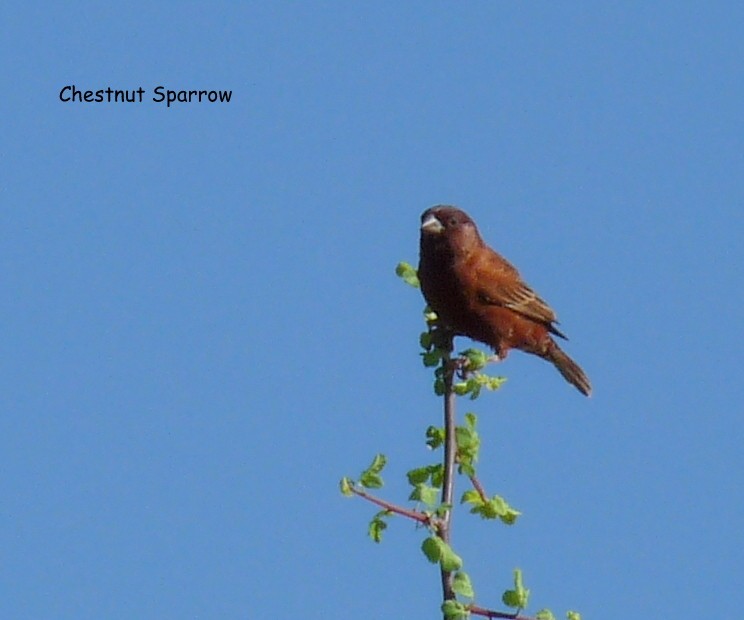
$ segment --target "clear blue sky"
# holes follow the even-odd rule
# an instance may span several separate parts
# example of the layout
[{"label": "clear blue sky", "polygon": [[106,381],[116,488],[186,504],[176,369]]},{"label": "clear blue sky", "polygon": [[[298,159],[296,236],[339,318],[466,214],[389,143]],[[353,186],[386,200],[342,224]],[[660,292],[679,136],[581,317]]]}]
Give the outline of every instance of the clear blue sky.
[{"label": "clear blue sky", "polygon": [[[742,609],[744,486],[742,343],[744,260],[744,9],[734,3],[338,2],[299,3],[7,3],[0,11],[2,163],[0,170],[0,498],[0,617],[16,619],[437,618],[440,593],[437,572],[418,551],[423,532],[394,521],[381,547],[365,538],[372,506],[339,496],[337,479],[358,473],[378,450],[389,455],[386,497],[404,499],[403,472],[433,459],[422,442],[424,428],[440,421],[440,407],[417,355],[423,300],[392,273],[398,260],[417,261],[419,213],[434,203],[454,203],[472,213],[487,240],[520,268],[527,281],[554,306],[570,339],[566,349],[590,374],[596,393],[584,399],[546,363],[515,351],[497,371],[509,378],[503,390],[476,402],[484,444],[480,474],[490,493],[501,493],[524,514],[513,529],[455,514],[454,543],[475,583],[479,604],[495,606],[518,565],[532,591],[532,610],[577,608],[589,619],[736,617]],[[83,89],[146,88],[143,104],[61,103],[57,93],[68,83]],[[230,104],[156,104],[149,99],[158,84],[173,89],[231,89]]]}]

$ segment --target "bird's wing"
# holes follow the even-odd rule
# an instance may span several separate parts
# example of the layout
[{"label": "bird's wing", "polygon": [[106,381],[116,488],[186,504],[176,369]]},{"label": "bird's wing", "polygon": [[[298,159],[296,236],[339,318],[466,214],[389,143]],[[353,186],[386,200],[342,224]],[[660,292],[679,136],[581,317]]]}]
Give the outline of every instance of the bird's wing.
[{"label": "bird's wing", "polygon": [[478,298],[482,303],[504,307],[514,311],[534,321],[545,324],[551,332],[561,337],[566,338],[553,324],[558,322],[554,310],[526,284],[520,279],[516,270],[507,263],[509,269],[492,269],[486,266],[480,269],[478,275]]}]

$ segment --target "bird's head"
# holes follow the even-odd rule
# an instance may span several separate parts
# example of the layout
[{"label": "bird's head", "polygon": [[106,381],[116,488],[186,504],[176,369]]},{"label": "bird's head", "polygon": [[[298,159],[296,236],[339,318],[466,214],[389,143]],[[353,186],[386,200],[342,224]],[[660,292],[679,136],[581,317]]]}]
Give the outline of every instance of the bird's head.
[{"label": "bird's head", "polygon": [[479,247],[483,244],[477,228],[474,222],[467,213],[453,206],[439,205],[428,209],[421,215],[421,243],[445,243],[454,249],[455,247],[462,252]]}]

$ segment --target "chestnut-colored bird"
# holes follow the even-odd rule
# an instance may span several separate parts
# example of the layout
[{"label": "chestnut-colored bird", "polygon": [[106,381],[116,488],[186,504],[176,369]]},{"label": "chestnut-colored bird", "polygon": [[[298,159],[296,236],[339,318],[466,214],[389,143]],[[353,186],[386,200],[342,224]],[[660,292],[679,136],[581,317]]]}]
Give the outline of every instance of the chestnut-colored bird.
[{"label": "chestnut-colored bird", "polygon": [[489,345],[502,360],[511,348],[515,348],[541,357],[553,363],[566,380],[587,396],[591,393],[590,381],[581,368],[563,352],[551,335],[567,339],[556,327],[556,313],[521,278],[516,268],[483,241],[474,222],[466,213],[454,207],[441,205],[426,210],[422,215],[418,276],[423,294],[428,304],[437,314],[441,322],[456,333]]}]

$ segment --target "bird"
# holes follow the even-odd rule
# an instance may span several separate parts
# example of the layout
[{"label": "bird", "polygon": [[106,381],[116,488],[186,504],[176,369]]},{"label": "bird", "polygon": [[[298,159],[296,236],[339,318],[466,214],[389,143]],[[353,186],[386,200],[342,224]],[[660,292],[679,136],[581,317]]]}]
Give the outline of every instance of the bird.
[{"label": "bird", "polygon": [[517,349],[551,362],[566,380],[588,397],[592,389],[588,376],[559,346],[554,337],[568,339],[559,329],[556,313],[535,291],[526,284],[514,266],[484,242],[473,219],[457,207],[438,204],[424,211],[421,218],[418,276],[423,295],[428,305],[437,315],[439,324],[454,333],[488,345],[500,359],[505,359],[510,349]]}]

